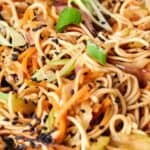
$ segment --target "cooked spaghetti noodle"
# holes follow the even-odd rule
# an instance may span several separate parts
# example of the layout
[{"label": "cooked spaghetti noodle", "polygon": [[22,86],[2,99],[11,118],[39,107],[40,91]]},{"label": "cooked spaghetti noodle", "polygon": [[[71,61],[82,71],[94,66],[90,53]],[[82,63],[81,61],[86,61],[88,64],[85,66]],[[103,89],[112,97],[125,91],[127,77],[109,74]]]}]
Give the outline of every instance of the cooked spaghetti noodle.
[{"label": "cooked spaghetti noodle", "polygon": [[[15,150],[39,150],[102,150],[150,150],[150,141],[149,137],[150,133],[150,5],[149,0],[95,0],[91,1],[84,7],[79,4],[82,0],[77,1],[73,0],[54,1],[48,0],[1,0],[0,3],[0,149]],[[64,7],[74,7],[81,13],[82,17],[80,24],[70,24],[61,32],[56,32],[56,25],[59,20],[59,16]],[[87,53],[87,41],[90,41],[95,45],[103,49],[107,55],[107,63],[101,64]],[[91,11],[86,8],[91,8],[95,11],[92,16]]]}]

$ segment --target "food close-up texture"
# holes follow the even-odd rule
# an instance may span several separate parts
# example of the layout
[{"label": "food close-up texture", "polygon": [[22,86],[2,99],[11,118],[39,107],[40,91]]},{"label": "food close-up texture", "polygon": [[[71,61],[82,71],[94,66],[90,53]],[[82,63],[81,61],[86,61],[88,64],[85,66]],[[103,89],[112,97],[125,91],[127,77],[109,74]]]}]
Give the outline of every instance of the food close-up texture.
[{"label": "food close-up texture", "polygon": [[0,150],[150,150],[150,0],[0,0]]}]

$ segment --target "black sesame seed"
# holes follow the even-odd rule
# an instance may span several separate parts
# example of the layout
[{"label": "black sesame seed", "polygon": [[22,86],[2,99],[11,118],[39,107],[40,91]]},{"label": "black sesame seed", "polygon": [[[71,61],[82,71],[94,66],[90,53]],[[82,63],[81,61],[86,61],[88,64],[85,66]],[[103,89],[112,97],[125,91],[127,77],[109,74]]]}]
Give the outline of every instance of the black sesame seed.
[{"label": "black sesame seed", "polygon": [[83,74],[84,76],[88,75],[88,72],[84,72]]},{"label": "black sesame seed", "polygon": [[59,44],[59,40],[56,38],[54,38],[51,40],[57,44]]},{"label": "black sesame seed", "polygon": [[42,133],[37,137],[37,141],[38,140],[45,144],[49,144],[53,142],[52,135],[51,137],[50,133]]},{"label": "black sesame seed", "polygon": [[97,140],[98,139],[90,138],[90,142],[97,142]]},{"label": "black sesame seed", "polygon": [[49,105],[48,108],[50,111],[52,107],[52,105]]},{"label": "black sesame seed", "polygon": [[48,27],[46,26],[48,25],[44,24],[42,25],[41,25],[37,27],[32,29],[33,32],[35,32],[43,28],[44,27]]},{"label": "black sesame seed", "polygon": [[59,55],[59,52],[57,51],[53,52],[57,55]]},{"label": "black sesame seed", "polygon": [[13,120],[16,121],[20,118],[17,117],[14,117]]},{"label": "black sesame seed", "polygon": [[100,89],[105,87],[103,85],[99,85],[97,88]]},{"label": "black sesame seed", "polygon": [[44,119],[43,120],[44,124],[45,123],[48,117],[48,115],[45,115]]},{"label": "black sesame seed", "polygon": [[42,55],[41,60],[44,64],[46,59],[46,58],[47,57],[43,56]]},{"label": "black sesame seed", "polygon": [[103,129],[104,127],[102,124],[99,128],[99,129]]},{"label": "black sesame seed", "polygon": [[0,20],[4,20],[4,18],[0,13]]},{"label": "black sesame seed", "polygon": [[17,124],[17,121],[11,121],[13,122],[10,124],[15,125]]},{"label": "black sesame seed", "polygon": [[10,137],[3,137],[3,141],[5,142],[6,146],[5,145],[5,150],[15,150],[15,145],[14,140]]},{"label": "black sesame seed", "polygon": [[92,89],[94,87],[90,84],[88,84],[89,89]]},{"label": "black sesame seed", "polygon": [[103,25],[107,23],[103,21],[100,23],[103,24]]},{"label": "black sesame seed", "polygon": [[24,99],[25,104],[28,104],[28,100],[26,99]]},{"label": "black sesame seed", "polygon": [[1,130],[5,128],[3,125],[1,126],[0,127]]},{"label": "black sesame seed", "polygon": [[103,43],[105,40],[104,39],[99,36],[98,35],[99,41],[100,39]]},{"label": "black sesame seed", "polygon": [[70,133],[69,131],[69,134],[72,138],[75,134],[71,132]]},{"label": "black sesame seed", "polygon": [[12,37],[10,37],[9,40],[10,43],[12,43]]},{"label": "black sesame seed", "polygon": [[118,104],[120,104],[120,98],[118,97],[116,97],[115,102]]},{"label": "black sesame seed", "polygon": [[85,113],[85,110],[84,109],[80,109],[81,112],[84,113]]},{"label": "black sesame seed", "polygon": [[5,121],[9,121],[10,119],[6,117],[2,120]]},{"label": "black sesame seed", "polygon": [[76,145],[73,145],[70,147],[75,148],[76,148]]},{"label": "black sesame seed", "polygon": [[22,51],[20,49],[16,48],[14,48],[13,51],[16,52],[20,53]]},{"label": "black sesame seed", "polygon": [[46,57],[51,60],[52,59],[52,55],[48,54],[46,54]]},{"label": "black sesame seed", "polygon": [[73,95],[75,91],[73,90],[75,89],[71,89],[71,95]]},{"label": "black sesame seed", "polygon": [[116,0],[112,0],[112,3],[115,4],[116,4]]},{"label": "black sesame seed", "polygon": [[36,106],[37,106],[37,103],[33,101],[32,100],[32,104]]},{"label": "black sesame seed", "polygon": [[75,79],[76,75],[77,74],[73,73],[67,77],[68,79],[73,80]]}]

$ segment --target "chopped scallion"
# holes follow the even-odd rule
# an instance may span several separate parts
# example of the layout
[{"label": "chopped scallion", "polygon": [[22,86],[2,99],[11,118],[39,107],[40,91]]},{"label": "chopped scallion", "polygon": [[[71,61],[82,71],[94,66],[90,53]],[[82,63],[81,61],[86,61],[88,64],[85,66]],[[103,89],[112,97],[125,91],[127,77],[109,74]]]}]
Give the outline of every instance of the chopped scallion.
[{"label": "chopped scallion", "polygon": [[87,54],[94,59],[100,63],[104,65],[106,62],[106,51],[105,53],[104,49],[100,48],[95,44],[90,41],[87,41]]}]

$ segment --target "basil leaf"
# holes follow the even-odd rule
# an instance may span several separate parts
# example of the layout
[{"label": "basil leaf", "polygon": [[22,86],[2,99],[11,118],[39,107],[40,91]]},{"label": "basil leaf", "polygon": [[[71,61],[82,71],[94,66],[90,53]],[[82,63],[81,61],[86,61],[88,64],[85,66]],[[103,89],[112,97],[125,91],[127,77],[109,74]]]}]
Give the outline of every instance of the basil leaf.
[{"label": "basil leaf", "polygon": [[63,10],[60,14],[56,27],[56,29],[58,32],[62,32],[65,26],[66,27],[67,25],[74,24],[79,24],[81,21],[81,15],[79,11],[77,9],[69,7],[64,8]]},{"label": "basil leaf", "polygon": [[87,54],[100,63],[104,65],[105,63],[106,65],[106,51],[105,53],[104,49],[100,48],[95,44],[90,41],[87,41]]}]

